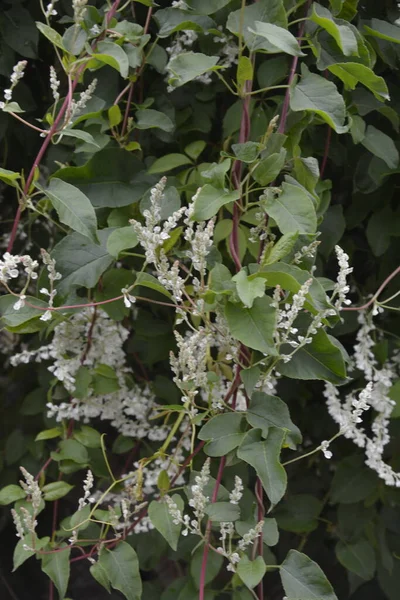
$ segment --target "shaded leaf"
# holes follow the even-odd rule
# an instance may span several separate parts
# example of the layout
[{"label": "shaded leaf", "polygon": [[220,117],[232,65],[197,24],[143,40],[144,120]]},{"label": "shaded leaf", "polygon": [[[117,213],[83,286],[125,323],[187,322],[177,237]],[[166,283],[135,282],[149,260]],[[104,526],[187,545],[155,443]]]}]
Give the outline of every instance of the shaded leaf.
[{"label": "shaded leaf", "polygon": [[285,492],[287,484],[287,477],[286,472],[280,462],[279,458],[285,434],[282,430],[272,427],[270,427],[266,441],[261,439],[261,430],[253,429],[247,433],[241,445],[237,451],[237,456],[252,466],[261,480],[264,489],[272,505],[276,505],[281,499]]}]

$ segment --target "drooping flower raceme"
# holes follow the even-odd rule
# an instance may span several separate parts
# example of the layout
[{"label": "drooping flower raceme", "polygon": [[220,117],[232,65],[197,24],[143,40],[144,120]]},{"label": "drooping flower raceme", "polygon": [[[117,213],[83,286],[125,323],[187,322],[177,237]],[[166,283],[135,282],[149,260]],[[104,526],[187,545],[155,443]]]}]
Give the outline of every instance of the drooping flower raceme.
[{"label": "drooping flower raceme", "polygon": [[[390,417],[395,404],[388,394],[393,383],[400,375],[400,357],[398,352],[380,368],[377,359],[372,350],[375,344],[371,334],[375,328],[373,321],[373,311],[367,313],[360,311],[358,319],[361,326],[357,334],[357,341],[355,345],[353,358],[354,364],[363,374],[367,384],[358,396],[352,392],[346,395],[342,403],[339,390],[329,383],[326,384],[324,394],[326,398],[328,410],[333,419],[338,423],[345,437],[352,439],[355,444],[366,451],[366,464],[375,471],[382,480],[388,485],[400,487],[400,473],[395,472],[383,459],[385,448],[390,440],[389,429]],[[364,412],[372,409],[373,413],[371,428],[372,436],[368,435],[362,425]]]},{"label": "drooping flower raceme", "polygon": [[20,80],[23,78],[27,62],[26,60],[21,60],[13,67],[13,71],[10,78],[10,84],[11,82],[10,88],[4,90],[4,96],[5,102],[0,102],[0,110],[4,109],[7,103],[12,100],[12,94],[14,89]]}]

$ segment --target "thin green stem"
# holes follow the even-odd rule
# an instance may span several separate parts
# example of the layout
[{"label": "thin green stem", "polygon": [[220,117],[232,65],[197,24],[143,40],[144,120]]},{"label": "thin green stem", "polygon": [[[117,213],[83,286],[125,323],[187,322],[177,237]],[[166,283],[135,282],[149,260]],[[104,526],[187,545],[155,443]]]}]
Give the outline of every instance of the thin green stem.
[{"label": "thin green stem", "polygon": [[108,471],[113,482],[117,481],[116,480],[113,473],[110,465],[108,460],[104,439],[106,434],[103,433],[101,436],[101,448],[104,460],[106,464],[107,468]]}]

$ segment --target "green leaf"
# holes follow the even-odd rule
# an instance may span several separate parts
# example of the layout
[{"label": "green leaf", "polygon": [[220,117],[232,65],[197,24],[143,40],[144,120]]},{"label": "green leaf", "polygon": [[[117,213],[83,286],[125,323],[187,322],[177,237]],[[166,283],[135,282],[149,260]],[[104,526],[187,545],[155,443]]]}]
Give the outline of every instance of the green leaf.
[{"label": "green leaf", "polygon": [[219,210],[223,206],[239,199],[240,195],[238,191],[228,192],[224,190],[216,188],[210,184],[206,184],[202,188],[195,201],[194,206],[193,219],[200,221],[207,220],[213,217]]},{"label": "green leaf", "polygon": [[266,566],[264,560],[262,556],[257,556],[256,560],[250,560],[245,554],[240,560],[237,566],[236,570],[238,575],[248,588],[252,589],[258,585],[263,578],[265,574],[266,570]]},{"label": "green leaf", "polygon": [[285,435],[284,431],[271,427],[268,432],[267,439],[263,440],[261,437],[261,430],[255,429],[249,431],[246,435],[237,451],[238,458],[243,460],[252,466],[255,470],[272,505],[276,505],[281,499],[286,491],[287,481],[286,471],[281,464],[279,458]]},{"label": "green leaf", "polygon": [[312,338],[312,342],[299,349],[288,363],[280,363],[279,369],[282,374],[289,378],[309,380],[316,379],[330,382],[336,384],[340,384],[346,382],[346,371],[345,362],[341,350],[332,342],[332,338],[325,333],[322,329],[319,329],[316,335]]},{"label": "green leaf", "polygon": [[208,15],[212,14],[216,12],[231,2],[231,0],[187,0],[186,4],[194,11],[192,12],[202,15]]},{"label": "green leaf", "polygon": [[97,245],[92,243],[85,237],[78,233],[73,233],[63,238],[55,247],[52,253],[52,258],[56,259],[57,269],[62,275],[62,277],[57,286],[59,293],[64,294],[70,292],[73,287],[80,287],[93,288],[96,284],[103,272],[110,266],[114,258],[107,253],[106,246],[109,230],[103,229],[97,233],[102,245]]},{"label": "green leaf", "polygon": [[363,455],[355,455],[344,458],[339,464],[333,478],[331,492],[331,502],[336,503],[349,504],[364,500],[376,490],[379,481],[376,474],[365,465],[365,461]]},{"label": "green leaf", "polygon": [[243,438],[243,433],[241,428],[242,420],[242,414],[233,412],[217,415],[209,420],[202,428],[198,434],[199,439],[208,441],[205,450],[206,454],[210,456],[224,456],[239,445]]},{"label": "green leaf", "polygon": [[276,47],[270,44],[264,37],[258,36],[251,32],[248,28],[254,28],[256,22],[271,23],[277,26],[287,29],[287,20],[286,11],[282,0],[260,0],[258,2],[245,6],[244,10],[240,9],[230,13],[226,25],[227,29],[236,35],[242,34],[246,45],[252,52],[259,50],[263,50],[269,52],[276,52]]},{"label": "green leaf", "polygon": [[68,183],[57,178],[52,178],[47,189],[45,189],[38,185],[37,186],[50,200],[58,215],[60,221],[79,233],[88,238],[94,243],[98,243],[97,234],[97,218],[93,207],[90,201],[79,189]]},{"label": "green leaf", "polygon": [[202,53],[184,52],[172,58],[167,67],[170,76],[168,83],[174,87],[179,87],[185,84],[203,74],[210,71],[214,70],[220,57],[216,56],[208,56]]},{"label": "green leaf", "polygon": [[303,233],[315,233],[317,226],[317,219],[314,206],[308,195],[300,188],[294,185],[287,183],[282,183],[282,193],[276,197],[268,196],[266,203],[266,208],[267,212],[276,222],[280,230],[284,234],[293,234],[294,232]]},{"label": "green leaf", "polygon": [[[10,294],[0,296],[0,313],[2,323],[8,328],[16,328],[22,326],[26,327],[20,331],[32,332],[37,331],[41,328],[38,318],[42,316],[48,307],[48,303],[34,297],[27,296],[25,305],[17,311],[13,308],[16,302],[16,297]],[[34,305],[43,309],[30,307],[27,303]]]},{"label": "green leaf", "polygon": [[207,144],[204,140],[199,140],[190,143],[185,147],[184,151],[192,160],[196,160],[198,158],[205,148]]},{"label": "green leaf", "polygon": [[111,551],[105,548],[102,552],[98,561],[107,577],[112,587],[122,593],[127,600],[140,600],[142,593],[142,584],[140,576],[138,559],[135,551],[127,542],[119,542],[117,546]]},{"label": "green leaf", "polygon": [[260,161],[252,174],[254,180],[262,186],[268,185],[270,183],[275,180],[283,168],[285,163],[287,151],[283,148],[277,153],[273,153]]},{"label": "green leaf", "polygon": [[44,495],[44,501],[54,501],[59,499],[65,496],[74,486],[67,483],[63,481],[57,481],[50,483],[43,486],[42,491]]},{"label": "green leaf", "polygon": [[276,325],[276,311],[271,305],[271,299],[265,295],[263,298],[256,298],[251,308],[247,308],[228,302],[225,308],[225,314],[230,332],[233,337],[252,349],[257,350],[267,355],[276,356],[276,352],[275,343],[273,335]]},{"label": "green leaf", "polygon": [[86,449],[82,444],[75,440],[71,439],[60,441],[59,446],[59,452],[51,452],[51,456],[55,461],[66,460],[71,460],[79,464],[87,464],[89,461],[89,456]]},{"label": "green leaf", "polygon": [[227,158],[219,163],[207,164],[208,168],[204,169],[199,168],[201,171],[201,178],[214,186],[222,189],[225,185],[226,174],[227,174],[231,166],[231,159]]},{"label": "green leaf", "polygon": [[214,21],[208,17],[191,13],[171,7],[157,11],[154,17],[159,26],[158,37],[162,38],[169,37],[172,33],[183,30],[193,30],[199,32],[205,31],[215,26]]},{"label": "green leaf", "polygon": [[3,112],[24,113],[25,112],[19,105],[17,102],[8,102],[2,109]]},{"label": "green leaf", "polygon": [[121,227],[112,232],[108,237],[106,246],[109,254],[117,259],[119,255],[123,250],[134,248],[138,243],[137,235],[134,230],[132,226],[128,226],[124,227]]},{"label": "green leaf", "polygon": [[268,265],[276,263],[288,255],[293,249],[298,238],[299,233],[297,231],[293,233],[290,232],[283,235],[274,245],[269,252],[267,252],[262,264],[264,265]]},{"label": "green leaf", "polygon": [[[62,37],[62,41],[66,50],[71,54],[77,56],[81,53],[85,46],[87,39],[87,33],[83,28],[73,25],[66,29]],[[96,67],[98,64],[96,62]]]},{"label": "green leaf", "polygon": [[309,494],[296,494],[290,496],[281,503],[274,512],[276,518],[280,529],[298,534],[311,532],[317,528],[319,523],[318,518],[322,510],[323,506],[320,500]]},{"label": "green leaf", "polygon": [[267,287],[274,287],[278,284],[284,289],[296,294],[302,285],[309,279],[313,279],[309,292],[306,296],[307,300],[305,304],[308,310],[314,313],[332,307],[323,288],[317,279],[313,278],[309,272],[296,266],[281,262],[263,267],[261,271],[257,271],[250,277],[265,277]]},{"label": "green leaf", "polygon": [[[209,553],[206,565],[205,582],[206,585],[212,581],[218,574],[224,562],[223,556],[216,553]],[[198,590],[200,583],[200,577],[203,558],[203,546],[201,546],[195,550],[190,565],[190,571],[191,577]],[[187,594],[179,595],[179,600],[189,600]],[[190,600],[197,600],[198,596],[197,590],[195,590],[196,593],[190,596]],[[205,596],[205,600],[211,600],[210,597]]]},{"label": "green leaf", "polygon": [[281,566],[280,571],[281,580],[286,594],[291,600],[338,600],[331,585],[325,576],[319,565],[303,554],[295,550],[290,550],[287,556]]},{"label": "green leaf", "polygon": [[94,207],[108,207],[113,208],[126,206],[138,201],[150,185],[142,184],[131,185],[131,181],[138,172],[144,168],[141,162],[130,153],[123,149],[115,148],[105,148],[95,154],[87,163],[79,167],[69,167],[61,168],[52,175],[77,187],[88,197]]},{"label": "green leaf", "polygon": [[[2,22],[1,33],[4,44],[2,54],[5,54],[5,47],[8,46],[14,50],[23,57],[37,59],[38,31],[35,22],[31,16],[31,12],[24,8],[17,2],[12,2],[10,10],[5,10],[6,6],[3,6],[2,17]],[[11,65],[15,63],[11,62]]]},{"label": "green leaf", "polygon": [[400,28],[397,26],[389,22],[374,18],[372,18],[370,26],[365,24],[363,26],[366,33],[372,36],[394,43],[400,43]]},{"label": "green leaf", "polygon": [[302,62],[302,75],[301,80],[297,83],[292,84],[290,91],[290,108],[294,111],[304,111],[314,113],[318,115],[338,133],[344,133],[348,131],[349,125],[344,126],[346,115],[346,108],[343,98],[339,93],[334,83],[328,80],[323,77],[309,72],[308,68]]},{"label": "green leaf", "polygon": [[57,437],[61,437],[62,435],[62,429],[59,427],[49,429],[41,431],[41,432],[36,436],[35,441],[47,440],[48,439],[53,439]]},{"label": "green leaf", "polygon": [[88,68],[92,68],[96,61],[99,61],[110,66],[120,72],[121,76],[125,79],[128,75],[129,69],[129,61],[127,56],[123,49],[120,46],[113,42],[107,41],[99,41],[96,46],[96,52],[92,54],[92,58],[88,63]]},{"label": "green leaf", "polygon": [[289,57],[286,55],[279,55],[268,60],[263,61],[258,68],[257,73],[257,78],[260,88],[265,88],[275,86],[285,79],[287,75],[288,69]]},{"label": "green leaf", "polygon": [[[173,519],[169,512],[168,505],[162,498],[160,501],[155,500],[150,503],[148,513],[150,520],[153,525],[166,540],[172,549],[176,552],[177,548],[181,530],[181,524],[174,524]],[[184,503],[182,497],[175,493],[172,497],[173,502],[177,505],[182,514],[184,510]]]},{"label": "green leaf", "polygon": [[64,550],[49,554],[44,554],[42,557],[42,569],[53,582],[58,591],[61,600],[64,599],[67,589],[70,573],[70,556],[71,550],[64,544],[63,544],[59,547],[66,549]]},{"label": "green leaf", "polygon": [[315,2],[312,5],[312,12],[309,19],[327,31],[335,40],[337,44],[345,56],[354,55],[358,55],[358,46],[357,39],[350,26],[344,21],[338,19],[334,19],[332,15],[328,9]]},{"label": "green leaf", "polygon": [[250,308],[252,307],[255,299],[259,297],[263,297],[265,293],[265,282],[261,278],[251,279],[247,276],[246,271],[243,269],[231,279],[236,282],[236,286],[239,297],[245,307]]},{"label": "green leaf", "polygon": [[[146,287],[155,291],[156,291],[170,299],[171,299],[171,295],[161,283],[156,278],[149,274],[145,273],[138,273],[135,281],[135,285]],[[134,290],[133,293],[134,296]]]},{"label": "green leaf", "polygon": [[121,110],[118,105],[112,105],[108,110],[108,118],[110,126],[111,127],[116,127],[121,122],[123,117],[122,114]]},{"label": "green leaf", "polygon": [[241,369],[240,376],[242,381],[247,395],[251,396],[258,381],[259,381],[261,373],[259,367],[255,366],[250,368],[245,369]]},{"label": "green leaf", "polygon": [[[390,99],[389,92],[385,80],[381,77],[375,74],[368,66],[354,62],[346,62],[344,63],[336,63],[328,66],[328,70],[342,80],[345,84],[347,89],[354,90],[358,82],[362,84],[373,93],[376,98],[381,101],[388,100]],[[352,115],[353,119],[358,115]]]},{"label": "green leaf", "polygon": [[255,21],[255,29],[249,28],[250,32],[265,38],[274,49],[276,53],[281,51],[292,56],[306,56],[301,50],[297,40],[288,30],[271,23],[266,23],[259,21]]},{"label": "green leaf", "polygon": [[362,145],[373,154],[384,161],[390,169],[396,169],[399,163],[399,153],[392,139],[387,135],[373,126],[372,125],[368,125],[366,132],[361,142]]},{"label": "green leaf", "polygon": [[59,138],[60,139],[65,136],[79,139],[85,142],[85,144],[89,144],[93,146],[99,150],[100,146],[92,135],[86,131],[78,129],[67,128],[62,131]]},{"label": "green leaf", "polygon": [[206,507],[205,511],[211,521],[216,522],[233,522],[240,519],[240,510],[238,505],[235,505],[229,502],[215,502],[210,504]]},{"label": "green leaf", "polygon": [[376,559],[374,550],[371,544],[365,539],[361,539],[349,542],[339,541],[335,550],[337,558],[342,565],[351,572],[355,573],[364,580],[369,580],[373,578],[376,567]]},{"label": "green leaf", "polygon": [[301,443],[302,437],[299,429],[291,420],[287,405],[279,397],[268,395],[263,392],[256,392],[252,394],[249,406],[246,415],[247,420],[252,427],[261,429],[263,437],[267,437],[269,429],[272,427],[280,428],[286,430],[288,434],[287,438],[291,441],[290,447],[295,448],[297,443]]},{"label": "green leaf", "polygon": [[0,168],[0,180],[13,187],[18,187],[17,180],[21,179],[21,177],[20,173],[16,172],[6,169]]},{"label": "green leaf", "polygon": [[62,37],[57,31],[53,29],[49,26],[41,22],[35,22],[38,29],[52,44],[65,51],[66,50],[63,43]]},{"label": "green leaf", "polygon": [[[13,555],[13,572],[15,572],[26,560],[35,555],[34,551],[27,550],[23,547],[26,546],[31,547],[32,543],[32,534],[30,533],[23,538],[19,540],[15,547]],[[36,550],[41,550],[46,547],[50,540],[50,538],[46,537],[39,539],[33,533],[35,545]]]},{"label": "green leaf", "polygon": [[82,425],[80,430],[74,431],[73,437],[80,443],[85,446],[91,448],[101,448],[101,436],[99,432],[95,429],[86,425]]},{"label": "green leaf", "polygon": [[157,128],[161,129],[166,132],[170,133],[174,130],[175,126],[173,122],[165,113],[151,109],[141,109],[136,112],[136,120],[135,127],[138,129],[144,129]]},{"label": "green leaf", "polygon": [[185,155],[176,153],[172,153],[155,160],[150,167],[147,172],[151,174],[165,173],[181,166],[192,164],[191,160]]},{"label": "green leaf", "polygon": [[109,579],[107,573],[103,567],[100,562],[95,562],[97,563],[92,564],[89,570],[94,579],[101,585],[111,594],[111,588]]},{"label": "green leaf", "polygon": [[254,142],[246,142],[244,143],[238,143],[232,145],[232,149],[237,159],[243,162],[247,163],[251,163],[255,161],[258,155],[262,148],[261,144]]},{"label": "green leaf", "polygon": [[239,90],[242,90],[247,81],[253,81],[253,77],[254,75],[253,70],[253,66],[252,62],[249,57],[242,55],[239,59],[237,70],[237,85]]},{"label": "green leaf", "polygon": [[24,499],[26,497],[26,493],[24,491],[20,486],[14,485],[8,485],[0,490],[0,505],[6,505],[14,502],[20,499]]}]

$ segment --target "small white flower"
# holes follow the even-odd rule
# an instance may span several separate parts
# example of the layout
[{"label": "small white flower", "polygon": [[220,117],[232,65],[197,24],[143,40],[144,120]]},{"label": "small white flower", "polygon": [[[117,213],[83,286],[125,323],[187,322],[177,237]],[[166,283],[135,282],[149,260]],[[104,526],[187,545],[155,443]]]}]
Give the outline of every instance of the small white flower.
[{"label": "small white flower", "polygon": [[48,310],[44,312],[44,313],[40,318],[40,320],[44,321],[48,321],[52,319],[52,311]]},{"label": "small white flower", "polygon": [[134,296],[130,295],[127,288],[122,288],[121,291],[123,295],[123,299],[125,307],[129,308],[136,302],[136,298]]},{"label": "small white flower", "polygon": [[18,311],[19,310],[25,306],[25,302],[26,296],[27,295],[21,294],[18,301],[13,305],[14,310]]},{"label": "small white flower", "polygon": [[52,0],[52,2],[51,2],[47,5],[45,13],[45,17],[49,19],[51,16],[55,16],[57,15],[57,11],[54,8],[54,6],[58,0]]},{"label": "small white flower", "polygon": [[326,459],[331,459],[333,455],[331,451],[329,450],[328,450],[330,443],[329,441],[325,440],[321,442],[320,448],[324,455]]},{"label": "small white flower", "polygon": [[12,90],[10,89],[5,89],[4,92],[4,97],[6,101],[10,101],[12,98]]}]

